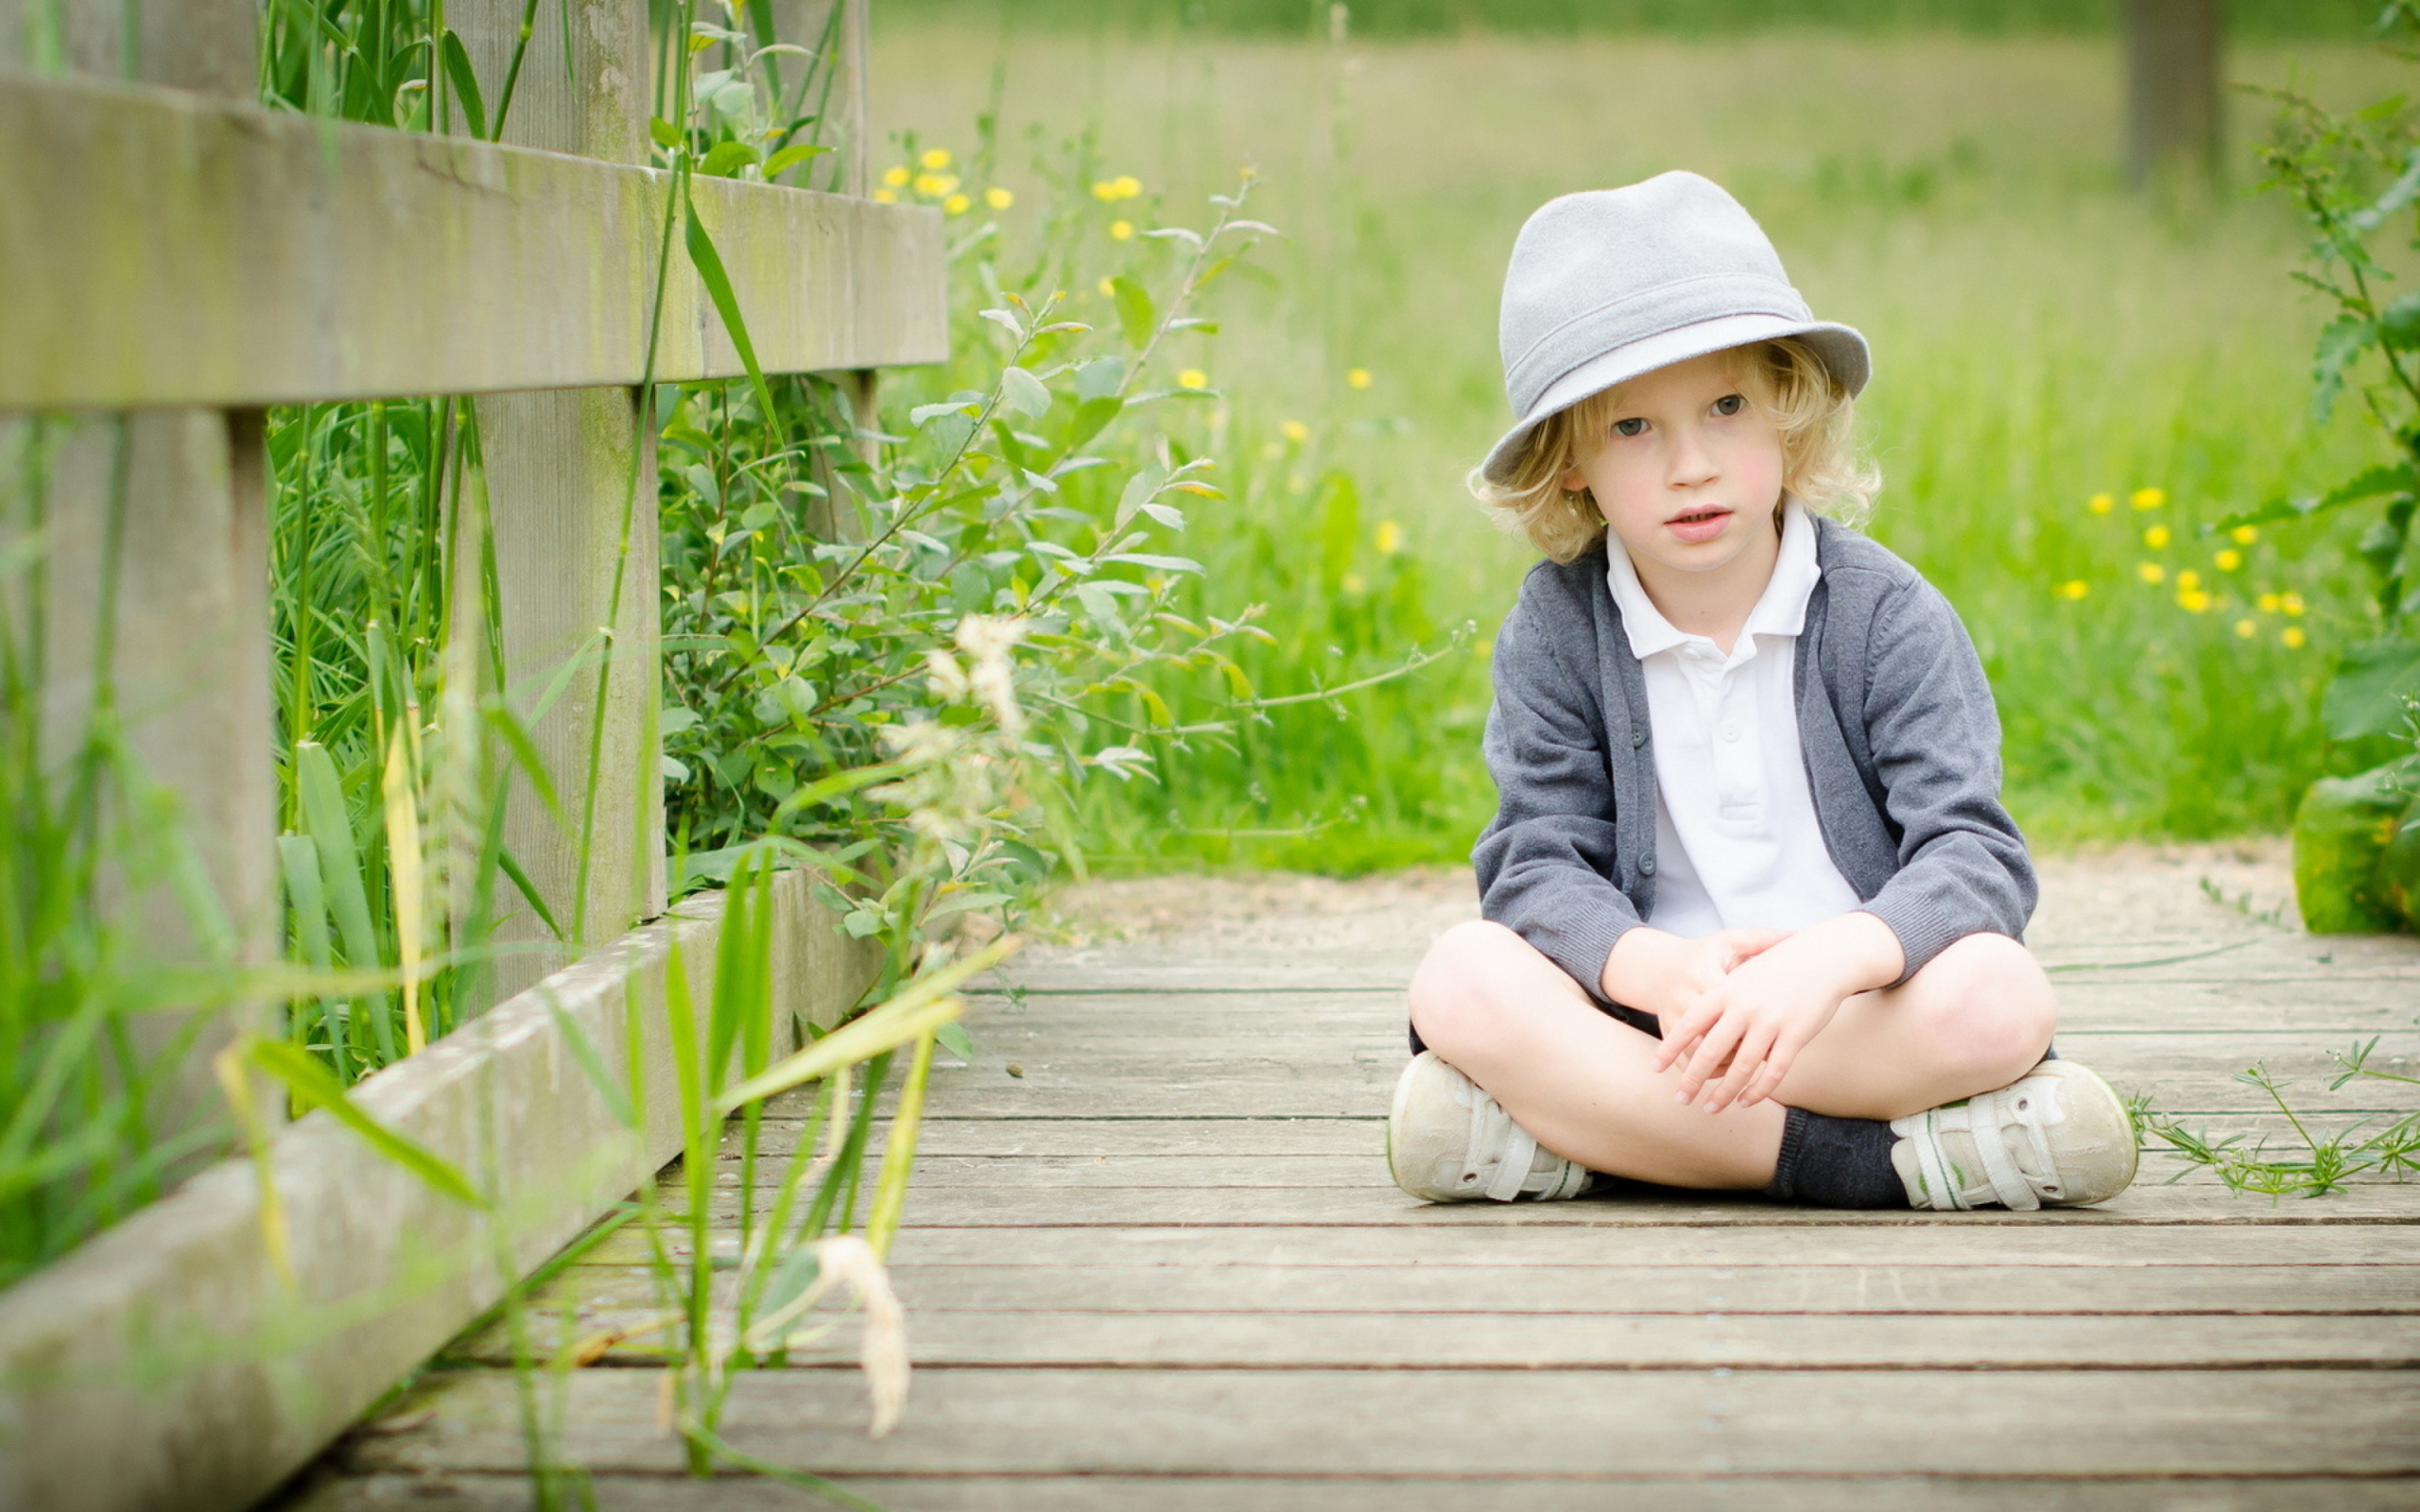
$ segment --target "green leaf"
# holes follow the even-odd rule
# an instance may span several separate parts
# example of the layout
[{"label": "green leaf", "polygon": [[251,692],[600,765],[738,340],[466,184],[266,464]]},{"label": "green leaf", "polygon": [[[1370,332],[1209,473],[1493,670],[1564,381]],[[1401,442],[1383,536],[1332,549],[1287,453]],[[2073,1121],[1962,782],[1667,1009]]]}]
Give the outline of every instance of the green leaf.
[{"label": "green leaf", "polygon": [[247,1056],[253,1065],[284,1085],[300,1104],[324,1109],[393,1162],[416,1176],[433,1189],[476,1209],[488,1206],[458,1170],[424,1146],[380,1125],[351,1101],[336,1079],[308,1051],[284,1040],[258,1040],[252,1042]]},{"label": "green leaf", "polygon": [[2420,640],[2382,640],[2345,650],[2322,702],[2322,717],[2329,738],[2340,741],[2399,733],[2404,728],[2405,697],[2420,696]]},{"label": "green leaf", "polygon": [[1080,402],[1087,403],[1114,398],[1124,381],[1127,367],[1124,359],[1116,356],[1102,356],[1090,359],[1079,365],[1075,369],[1076,390]]},{"label": "green leaf", "polygon": [[[2389,216],[2409,206],[2420,193],[2420,147],[2414,147],[2408,155],[2403,172],[2369,205],[2346,216],[2347,223],[2358,232],[2365,232],[2374,230]],[[2395,100],[2380,102],[2380,106],[2391,107],[2388,114],[2400,108],[2401,99],[2399,95]],[[2371,118],[2366,111],[2360,113],[2364,119]]]},{"label": "green leaf", "polygon": [[1011,366],[1003,370],[1000,386],[1001,404],[1018,413],[1036,418],[1046,414],[1051,406],[1051,396],[1047,388],[1034,373],[1021,366]]},{"label": "green leaf", "polygon": [[372,971],[382,965],[349,817],[333,761],[323,747],[304,740],[296,746],[297,783],[303,828],[319,853],[320,875],[351,967]]},{"label": "green leaf", "polygon": [[769,420],[778,412],[757,358],[731,283],[709,233],[697,215],[693,199],[684,186],[683,194],[685,247],[692,263],[703,282],[750,378],[763,414]]},{"label": "green leaf", "polygon": [[715,146],[700,162],[698,171],[709,177],[723,178],[735,178],[740,170],[758,162],[761,156],[752,146],[741,141],[725,141]]},{"label": "green leaf", "polygon": [[2304,519],[2384,494],[2408,491],[2420,491],[2420,475],[2411,464],[2389,464],[2369,468],[2322,495],[2271,501],[2253,509],[2233,514],[2212,523],[2204,533],[2221,532],[2245,524],[2261,524]]},{"label": "green leaf", "polygon": [[441,50],[444,71],[461,106],[473,135],[485,140],[488,134],[485,111],[476,78],[459,34],[448,28],[443,37]]},{"label": "green leaf", "polygon": [[1122,332],[1128,343],[1139,350],[1148,345],[1156,327],[1156,314],[1152,301],[1141,285],[1132,279],[1121,275],[1113,280],[1113,291]]},{"label": "green leaf", "polygon": [[1201,574],[1205,571],[1202,564],[1190,558],[1164,555],[1138,553],[1117,553],[1104,558],[1107,561],[1135,565],[1153,570],[1177,573]]},{"label": "green leaf", "polygon": [[1114,395],[1082,401],[1077,407],[1064,445],[1070,451],[1087,444],[1106,427],[1124,408],[1123,401]]},{"label": "green leaf", "polygon": [[796,144],[779,150],[764,163],[763,177],[769,182],[775,180],[789,168],[833,149],[829,146],[818,144]]},{"label": "green leaf", "polygon": [[683,140],[680,131],[668,122],[660,117],[651,117],[648,126],[650,139],[658,146],[668,149],[677,147]]},{"label": "green leaf", "polygon": [[2345,314],[2327,323],[2319,337],[2312,369],[2312,413],[2317,420],[2325,421],[2332,412],[2333,405],[2343,386],[2344,371],[2354,360],[2377,339],[2377,329],[2372,322]]},{"label": "green leaf", "polygon": [[496,855],[499,866],[532,910],[558,941],[564,939],[564,932],[551,912],[539,889],[509,849],[499,847]]},{"label": "green leaf", "polygon": [[934,1037],[940,1045],[961,1059],[971,1061],[976,1054],[971,1037],[961,1022],[952,1021],[942,1024],[934,1031]]}]

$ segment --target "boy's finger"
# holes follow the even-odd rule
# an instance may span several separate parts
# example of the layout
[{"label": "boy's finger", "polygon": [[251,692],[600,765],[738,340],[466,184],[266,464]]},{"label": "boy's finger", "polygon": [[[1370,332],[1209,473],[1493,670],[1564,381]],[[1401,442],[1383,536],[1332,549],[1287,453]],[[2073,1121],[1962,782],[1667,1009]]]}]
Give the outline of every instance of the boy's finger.
[{"label": "boy's finger", "polygon": [[1690,1060],[1683,1077],[1683,1102],[1694,1101],[1699,1091],[1730,1057],[1739,1041],[1746,1027],[1741,1014],[1728,1014],[1709,1029]]},{"label": "boy's finger", "polygon": [[1745,1089],[1759,1078],[1773,1040],[1773,1033],[1761,1025],[1743,1038],[1723,1076],[1710,1089],[1706,1099],[1709,1111],[1719,1112],[1734,1104]]},{"label": "boy's finger", "polygon": [[1794,1062],[1795,1057],[1804,1046],[1808,1037],[1793,1033],[1778,1035],[1766,1058],[1765,1069],[1743,1103],[1752,1105],[1773,1094]]}]

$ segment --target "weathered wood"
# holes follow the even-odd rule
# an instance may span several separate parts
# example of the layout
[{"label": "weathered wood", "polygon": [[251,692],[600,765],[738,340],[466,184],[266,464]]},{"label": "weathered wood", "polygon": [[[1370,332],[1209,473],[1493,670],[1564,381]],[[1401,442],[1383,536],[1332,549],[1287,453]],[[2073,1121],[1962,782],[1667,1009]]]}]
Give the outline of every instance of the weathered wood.
[{"label": "weathered wood", "polygon": [[[837,1475],[889,1471],[1419,1474],[1788,1473],[2012,1475],[2420,1474],[2420,1373],[2389,1370],[2050,1371],[1276,1371],[1015,1369],[919,1371],[908,1417],[887,1438],[867,1439],[862,1383],[836,1371],[742,1372],[735,1380],[722,1421],[723,1437],[752,1454]],[[354,1441],[352,1456],[364,1469],[510,1470],[526,1464],[510,1375],[477,1370],[437,1380],[401,1409],[434,1408],[423,1425]],[[594,1470],[675,1472],[683,1465],[680,1442],[660,1426],[657,1371],[588,1369],[566,1382],[562,1453]]]},{"label": "weathered wood", "polygon": [[[2189,1507],[2204,1512],[2409,1512],[2416,1494],[2407,1479],[2275,1478],[2214,1482],[2207,1479],[1873,1476],[1843,1480],[1793,1476],[1537,1476],[1507,1471],[1478,1485],[1463,1475],[1371,1477],[1035,1475],[856,1476],[841,1484],[890,1512],[1127,1512],[1144,1506],[1167,1512],[1467,1512],[1482,1500],[1489,1512],[1566,1512],[1575,1507],[1655,1507],[1661,1512],[1767,1512],[1785,1504],[1795,1512],[2037,1512],[2048,1503],[2068,1512]],[[326,1481],[306,1490],[288,1512],[526,1512],[529,1485],[520,1475],[450,1471],[443,1476],[398,1475]],[[796,1512],[798,1492],[768,1481],[726,1477],[705,1480],[605,1475],[592,1482],[601,1512]]]},{"label": "weathered wood", "polygon": [[[244,1507],[284,1479],[380,1394],[497,1297],[506,1282],[570,1238],[681,1144],[664,982],[677,939],[697,1005],[707,1005],[717,920],[714,901],[700,901],[674,918],[628,936],[356,1088],[354,1100],[372,1117],[449,1160],[489,1196],[488,1216],[438,1193],[320,1113],[284,1130],[269,1156],[297,1286],[285,1289],[268,1246],[253,1165],[229,1160],[0,1296],[1,1419],[11,1435],[0,1454],[0,1507]],[[630,1047],[641,1057],[648,1124],[633,1135],[582,1069],[562,1023],[576,1024],[616,1084],[628,1084]],[[812,949],[801,936],[838,933],[796,872],[776,885],[779,954],[794,960]],[[796,994],[815,974],[780,977],[782,1011],[812,1015],[825,1008]]]},{"label": "weathered wood", "polygon": [[2127,94],[2126,167],[2130,182],[2140,188],[2166,166],[2215,179],[2222,163],[2223,117],[2221,80],[2223,30],[2222,0],[2125,0],[2125,57]]},{"label": "weathered wood", "polygon": [[[541,152],[279,115],[169,91],[9,76],[0,92],[0,287],[43,290],[44,298],[0,301],[0,408],[223,404],[635,384],[649,371],[648,337],[669,180],[661,172]],[[942,237],[936,211],[703,178],[693,196],[729,272],[757,352],[768,370],[855,369],[941,360],[946,353]],[[736,376],[744,369],[684,252],[675,244],[652,374],[663,380]]]}]

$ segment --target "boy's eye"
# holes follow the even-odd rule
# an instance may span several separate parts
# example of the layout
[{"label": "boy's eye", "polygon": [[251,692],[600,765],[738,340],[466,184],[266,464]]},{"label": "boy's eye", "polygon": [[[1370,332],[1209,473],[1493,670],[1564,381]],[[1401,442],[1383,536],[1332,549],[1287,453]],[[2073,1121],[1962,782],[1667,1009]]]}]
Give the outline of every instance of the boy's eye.
[{"label": "boy's eye", "polygon": [[1634,417],[1616,421],[1611,427],[1615,435],[1624,437],[1635,437],[1644,433],[1648,423],[1645,420]]},{"label": "boy's eye", "polygon": [[1729,394],[1714,402],[1713,410],[1717,415],[1725,417],[1734,416],[1741,412],[1745,404],[1744,397],[1737,394]]}]

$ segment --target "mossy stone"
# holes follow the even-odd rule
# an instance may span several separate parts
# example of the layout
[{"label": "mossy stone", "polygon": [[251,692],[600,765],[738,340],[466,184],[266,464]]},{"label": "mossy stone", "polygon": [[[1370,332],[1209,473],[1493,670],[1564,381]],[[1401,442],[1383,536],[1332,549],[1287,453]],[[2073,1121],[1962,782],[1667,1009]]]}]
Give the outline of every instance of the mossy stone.
[{"label": "mossy stone", "polygon": [[2293,827],[2293,858],[2297,903],[2307,929],[2315,934],[2387,933],[2397,929],[2402,919],[2379,888],[2380,863],[2412,798],[2401,782],[2410,763],[2396,763],[2354,776],[2320,780],[2304,795]]}]

